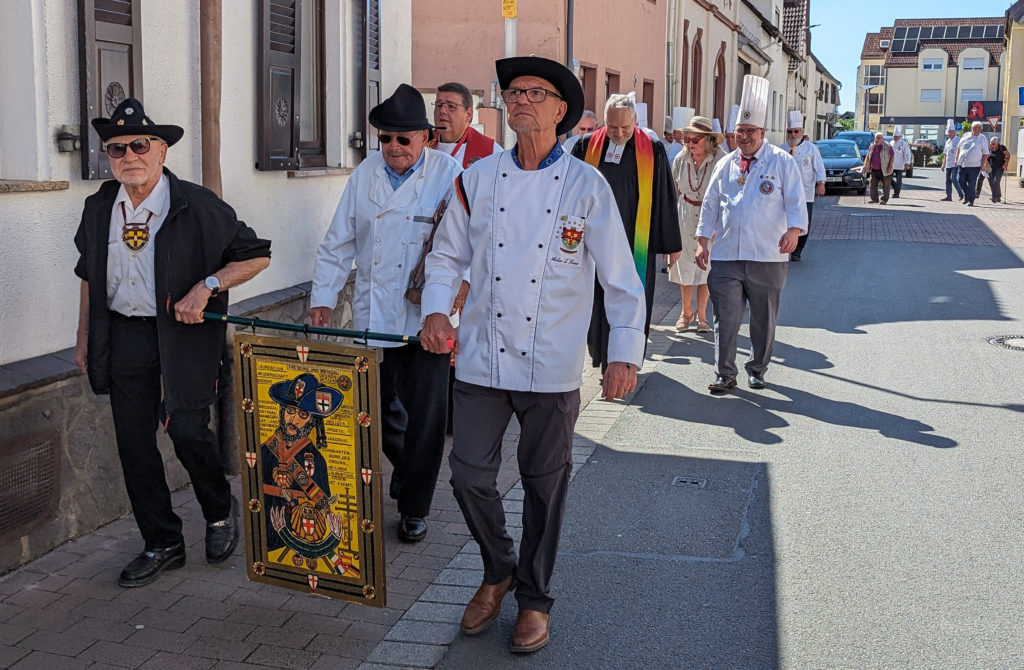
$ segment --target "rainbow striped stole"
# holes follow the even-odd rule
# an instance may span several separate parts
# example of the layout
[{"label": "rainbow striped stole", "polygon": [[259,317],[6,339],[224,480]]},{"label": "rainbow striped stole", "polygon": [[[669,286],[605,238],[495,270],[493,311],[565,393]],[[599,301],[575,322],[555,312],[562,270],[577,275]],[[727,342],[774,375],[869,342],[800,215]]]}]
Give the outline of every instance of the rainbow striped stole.
[{"label": "rainbow striped stole", "polygon": [[[635,225],[634,238],[632,242],[634,263],[642,284],[646,287],[647,264],[649,244],[653,195],[654,154],[652,140],[638,125],[633,134],[636,157],[639,195]],[[599,169],[604,141],[606,137],[606,128],[602,127],[592,134],[585,155],[585,162]]]}]

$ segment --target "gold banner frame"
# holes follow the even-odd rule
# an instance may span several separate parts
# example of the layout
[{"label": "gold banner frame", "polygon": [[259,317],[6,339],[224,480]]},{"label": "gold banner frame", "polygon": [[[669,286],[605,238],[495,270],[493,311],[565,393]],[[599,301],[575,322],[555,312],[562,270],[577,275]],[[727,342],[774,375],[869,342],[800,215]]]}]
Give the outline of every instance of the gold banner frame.
[{"label": "gold banner frame", "polygon": [[308,340],[295,340],[239,333],[234,336],[234,361],[243,497],[247,579],[381,608],[386,605],[386,582],[381,503],[379,365],[374,349]]}]

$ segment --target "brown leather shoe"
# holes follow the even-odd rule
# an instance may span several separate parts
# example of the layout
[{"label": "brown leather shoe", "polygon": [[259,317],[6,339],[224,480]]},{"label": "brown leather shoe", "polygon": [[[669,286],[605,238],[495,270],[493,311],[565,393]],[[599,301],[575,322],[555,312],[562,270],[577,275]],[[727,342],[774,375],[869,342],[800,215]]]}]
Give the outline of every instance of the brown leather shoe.
[{"label": "brown leather shoe", "polygon": [[483,631],[498,617],[503,599],[510,589],[513,576],[509,577],[497,584],[482,583],[473,597],[467,605],[461,621],[461,630],[468,635],[475,635]]},{"label": "brown leather shoe", "polygon": [[549,641],[549,614],[527,609],[521,609],[518,614],[517,619],[512,635],[510,648],[513,653],[528,653],[536,651],[547,645]]}]

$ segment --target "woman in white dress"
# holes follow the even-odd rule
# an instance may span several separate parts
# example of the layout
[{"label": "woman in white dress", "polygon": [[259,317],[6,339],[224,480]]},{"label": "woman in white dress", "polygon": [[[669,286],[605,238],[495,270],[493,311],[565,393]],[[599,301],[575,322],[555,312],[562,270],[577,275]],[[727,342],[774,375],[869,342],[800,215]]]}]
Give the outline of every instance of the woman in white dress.
[{"label": "woman in white dress", "polygon": [[[708,270],[701,270],[694,261],[697,247],[695,236],[699,220],[702,201],[710,180],[710,175],[717,161],[727,155],[720,145],[724,140],[723,135],[714,132],[711,120],[701,116],[694,116],[684,131],[683,148],[673,161],[672,170],[678,193],[679,220],[683,249],[678,261],[668,267],[669,280],[680,285],[682,301],[682,310],[675,329],[683,333],[693,328],[703,334],[711,330],[705,314],[710,294],[707,285]],[[697,297],[696,311],[692,310],[695,286]]]}]

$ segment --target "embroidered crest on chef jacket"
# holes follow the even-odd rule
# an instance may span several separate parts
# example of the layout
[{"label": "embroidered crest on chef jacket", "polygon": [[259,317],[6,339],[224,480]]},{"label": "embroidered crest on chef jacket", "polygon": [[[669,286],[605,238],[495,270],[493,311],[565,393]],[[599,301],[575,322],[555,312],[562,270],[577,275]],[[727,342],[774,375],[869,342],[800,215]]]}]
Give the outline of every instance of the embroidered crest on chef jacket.
[{"label": "embroidered crest on chef jacket", "polygon": [[760,183],[759,189],[762,194],[769,195],[774,192],[774,185],[770,180],[765,180]]},{"label": "embroidered crest on chef jacket", "polygon": [[549,260],[553,262],[574,266],[580,266],[579,253],[583,247],[583,241],[585,229],[585,217],[561,215],[555,228],[558,247],[551,256]]}]

